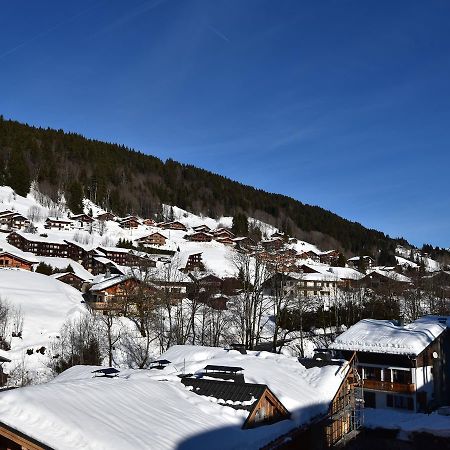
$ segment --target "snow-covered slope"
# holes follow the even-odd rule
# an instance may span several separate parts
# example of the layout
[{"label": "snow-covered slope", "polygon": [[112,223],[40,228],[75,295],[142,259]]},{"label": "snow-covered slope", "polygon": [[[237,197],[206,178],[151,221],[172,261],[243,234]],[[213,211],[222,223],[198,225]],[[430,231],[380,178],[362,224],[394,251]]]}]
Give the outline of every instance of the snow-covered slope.
[{"label": "snow-covered slope", "polygon": [[11,343],[11,350],[7,352],[2,351],[1,355],[13,361],[4,365],[5,369],[9,370],[25,358],[29,367],[40,367],[46,357],[34,352],[32,356],[25,355],[26,350],[31,349],[35,350],[43,346],[48,348],[51,339],[60,332],[61,327],[66,319],[73,317],[85,311],[81,293],[70,286],[52,278],[41,274],[18,269],[0,269],[0,298],[14,309],[23,315],[23,324],[22,337],[13,337]]}]

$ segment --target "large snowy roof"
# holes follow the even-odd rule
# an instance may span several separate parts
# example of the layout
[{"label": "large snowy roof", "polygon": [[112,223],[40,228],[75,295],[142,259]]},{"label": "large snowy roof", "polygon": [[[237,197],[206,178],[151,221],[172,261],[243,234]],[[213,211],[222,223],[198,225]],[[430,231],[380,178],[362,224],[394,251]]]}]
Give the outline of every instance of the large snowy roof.
[{"label": "large snowy roof", "polygon": [[[245,356],[236,351],[226,351],[220,348],[185,346],[175,346],[160,357],[173,362],[162,370],[124,370],[113,378],[93,377],[92,371],[99,368],[90,366],[77,366],[70,369],[49,383],[3,392],[0,404],[0,421],[55,449],[95,449],[122,450],[139,448],[166,449],[197,449],[201,448],[228,449],[257,449],[298,425],[305,424],[317,415],[327,411],[329,403],[342,381],[345,371],[336,366],[306,369],[294,358],[262,352],[252,352]],[[266,426],[248,430],[241,429],[249,411],[241,411],[222,405],[210,398],[199,396],[183,385],[178,375],[184,370],[192,374],[211,362],[221,365],[238,365],[243,367],[247,382],[267,384],[284,405],[292,412],[292,419]],[[37,416],[40,420],[29,420]]]},{"label": "large snowy roof", "polygon": [[331,349],[378,353],[418,355],[439,336],[445,330],[446,326],[433,317],[423,317],[408,325],[402,326],[387,320],[364,319],[352,326],[337,338],[330,346]]}]

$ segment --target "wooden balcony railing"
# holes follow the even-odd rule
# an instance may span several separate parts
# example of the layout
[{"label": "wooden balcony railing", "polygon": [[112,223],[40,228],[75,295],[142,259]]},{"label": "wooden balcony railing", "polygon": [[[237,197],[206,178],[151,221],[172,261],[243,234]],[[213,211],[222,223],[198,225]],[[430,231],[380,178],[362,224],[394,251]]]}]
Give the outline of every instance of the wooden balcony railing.
[{"label": "wooden balcony railing", "polygon": [[405,393],[410,394],[415,392],[415,384],[411,383],[399,383],[384,381],[364,379],[363,382],[363,387],[369,389],[377,390],[382,391],[386,391],[400,393]]}]

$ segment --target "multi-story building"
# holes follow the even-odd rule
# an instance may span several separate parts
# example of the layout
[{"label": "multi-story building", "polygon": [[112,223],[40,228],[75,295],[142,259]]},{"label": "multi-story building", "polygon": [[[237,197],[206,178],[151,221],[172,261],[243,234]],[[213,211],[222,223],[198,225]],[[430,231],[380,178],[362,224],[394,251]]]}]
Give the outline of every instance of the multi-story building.
[{"label": "multi-story building", "polygon": [[423,412],[448,403],[450,399],[450,338],[447,326],[450,322],[447,317],[426,316],[408,325],[401,325],[394,321],[365,319],[352,326],[328,347],[348,360],[356,351],[358,372],[363,381],[365,406],[373,408],[392,408]]}]

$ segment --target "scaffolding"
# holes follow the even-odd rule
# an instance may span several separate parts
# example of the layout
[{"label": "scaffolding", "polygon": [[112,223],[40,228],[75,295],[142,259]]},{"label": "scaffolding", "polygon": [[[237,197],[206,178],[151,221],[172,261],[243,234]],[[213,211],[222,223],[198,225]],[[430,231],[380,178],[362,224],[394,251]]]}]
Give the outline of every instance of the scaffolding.
[{"label": "scaffolding", "polygon": [[344,379],[332,403],[326,426],[326,446],[329,448],[343,445],[358,434],[360,429],[363,425],[364,417],[363,385],[362,380],[357,370],[357,362],[356,355],[353,355],[351,359],[341,370],[346,370]]}]

